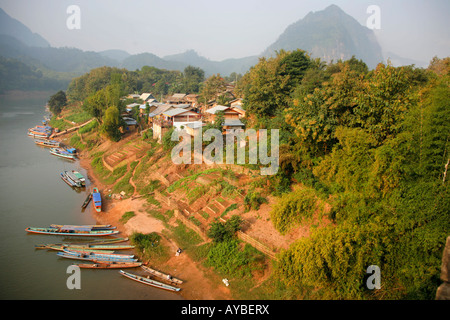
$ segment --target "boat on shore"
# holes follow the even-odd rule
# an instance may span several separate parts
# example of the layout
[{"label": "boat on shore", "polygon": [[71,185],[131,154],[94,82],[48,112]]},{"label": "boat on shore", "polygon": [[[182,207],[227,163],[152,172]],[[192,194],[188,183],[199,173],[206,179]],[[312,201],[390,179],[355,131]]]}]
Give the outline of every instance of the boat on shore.
[{"label": "boat on shore", "polygon": [[55,228],[62,228],[81,229],[101,230],[111,230],[116,229],[116,227],[109,224],[99,225],[67,225],[51,224],[50,227]]},{"label": "boat on shore", "polygon": [[[92,253],[86,253],[88,254],[98,258],[110,258],[113,260],[117,259],[118,260],[123,260],[132,259],[136,257],[132,254],[126,254],[106,253],[96,253],[90,252]],[[81,253],[74,251],[68,250],[64,250],[65,253],[70,254],[78,255]]]},{"label": "boat on shore", "polygon": [[36,245],[40,247],[49,246],[62,246],[71,247],[88,248],[99,245],[101,246],[105,245],[106,246],[111,246],[107,249],[115,250],[114,245],[110,245],[113,244],[127,241],[130,239],[126,238],[113,238],[111,239],[103,239],[100,241],[83,242],[71,243],[64,243],[48,244],[44,244]]},{"label": "boat on shore", "polygon": [[110,230],[102,230],[80,229],[73,229],[53,228],[49,227],[47,228],[33,227],[29,227],[24,230],[30,233],[43,234],[52,235],[56,235],[79,236],[104,236],[118,234],[120,231]]},{"label": "boat on shore", "polygon": [[86,198],[82,205],[82,209],[85,209],[88,205],[92,198],[92,192],[89,192],[89,193]]},{"label": "boat on shore", "polygon": [[62,148],[51,148],[50,151],[51,154],[59,157],[71,160],[75,160],[76,158],[75,154],[68,151]]},{"label": "boat on shore", "polygon": [[134,268],[138,267],[142,265],[142,262],[115,262],[107,263],[100,261],[96,261],[95,263],[91,264],[77,264],[75,265],[81,268],[98,269],[115,269],[130,268]]},{"label": "boat on shore", "polygon": [[57,255],[60,257],[71,259],[80,260],[108,262],[137,262],[138,260],[139,259],[133,258],[128,258],[123,256],[112,254],[105,254],[87,253],[83,253],[71,251],[66,251],[62,252],[58,252]]},{"label": "boat on shore", "polygon": [[78,187],[84,187],[84,183],[72,172],[74,171],[64,171],[64,173],[69,180],[73,181],[76,185]]},{"label": "boat on shore", "polygon": [[147,266],[142,265],[141,268],[145,271],[155,276],[168,281],[179,285],[183,283],[183,281],[179,279],[172,277],[171,275],[165,274],[161,272],[151,268]]},{"label": "boat on shore", "polygon": [[68,250],[83,253],[89,253],[108,254],[112,254],[116,252],[113,250],[104,250],[92,248],[75,248],[70,246],[56,245],[35,245],[35,249],[43,249],[59,251],[63,251]]},{"label": "boat on shore", "polygon": [[51,135],[52,131],[53,128],[49,126],[41,126],[37,125],[37,126],[28,129],[28,135],[34,137],[48,138]]},{"label": "boat on shore", "polygon": [[74,180],[69,174],[68,176],[68,171],[65,171],[60,173],[61,179],[66,182],[69,186],[74,187],[82,188],[80,187],[82,187],[81,183],[77,180]]},{"label": "boat on shore", "polygon": [[63,245],[69,245],[67,246],[74,245],[104,245],[114,243],[126,242],[130,239],[126,237],[127,238],[116,238],[104,239],[87,242],[73,243],[63,243]]},{"label": "boat on shore", "polygon": [[72,170],[71,172],[80,182],[83,187],[85,187],[86,186],[85,181],[85,177],[79,172],[75,170]]},{"label": "boat on shore", "polygon": [[56,148],[60,147],[60,142],[55,140],[45,139],[37,138],[39,139],[35,139],[35,144],[40,146],[47,147],[51,147]]},{"label": "boat on shore", "polygon": [[119,273],[124,276],[132,280],[148,285],[158,288],[176,292],[181,290],[182,289],[176,287],[165,284],[151,279],[147,278],[121,270],[120,269]]},{"label": "boat on shore", "polygon": [[101,195],[97,187],[94,187],[93,189],[92,196],[94,209],[99,213],[101,212],[102,201],[101,200]]}]

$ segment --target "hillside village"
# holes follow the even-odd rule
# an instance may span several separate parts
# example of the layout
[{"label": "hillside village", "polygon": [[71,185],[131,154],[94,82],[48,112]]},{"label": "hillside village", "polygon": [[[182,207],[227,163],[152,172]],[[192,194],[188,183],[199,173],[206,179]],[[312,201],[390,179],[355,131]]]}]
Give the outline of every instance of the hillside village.
[{"label": "hillside village", "polygon": [[129,95],[125,98],[137,101],[126,105],[126,113],[121,115],[128,125],[128,130],[134,130],[137,126],[137,121],[131,117],[133,110],[138,109],[140,118],[147,118],[147,125],[153,129],[153,138],[160,142],[166,131],[173,127],[179,130],[184,129],[193,137],[196,131],[205,126],[207,122],[214,123],[218,113],[222,111],[224,115],[223,130],[244,129],[246,125],[240,120],[245,117],[245,112],[242,107],[242,99],[234,99],[230,101],[229,106],[223,106],[214,101],[210,101],[205,105],[201,105],[198,100],[199,95],[178,93],[172,95],[160,102],[150,93],[142,93],[141,95],[133,94]]},{"label": "hillside village", "polygon": [[[273,59],[262,60],[243,77],[242,90],[230,90],[230,86],[216,86],[212,94],[206,95],[210,78],[205,81],[201,72],[192,84],[188,72],[174,74],[154,69],[139,72],[102,68],[74,80],[68,90],[69,103],[49,123],[60,131],[63,143],[79,150],[81,165],[88,170],[90,179],[98,186],[105,200],[104,212],[94,215],[98,222],[119,225],[124,234],[156,234],[161,237],[162,248],[146,247],[142,255],[156,263],[161,270],[182,278],[194,277],[203,284],[203,294],[191,288],[196,300],[218,293],[214,298],[251,299],[292,299],[313,298],[374,299],[412,297],[433,296],[436,290],[433,280],[437,276],[448,228],[448,191],[444,171],[448,146],[447,132],[447,104],[449,60],[435,58],[427,69],[379,64],[375,70],[369,70],[363,61],[352,59],[320,67],[301,50],[281,53]],[[191,136],[210,127],[222,128],[223,138],[235,129],[280,128],[280,169],[276,175],[266,176],[260,174],[261,164],[175,164],[171,158],[171,131],[185,129]],[[373,292],[364,285],[367,265],[379,264],[388,271],[386,288]],[[162,83],[170,76],[174,78],[168,94],[153,93],[149,90],[134,92],[138,86]],[[416,287],[414,280],[424,276],[410,262],[411,252],[415,252],[415,263],[429,267],[426,280]],[[422,232],[435,236],[428,249],[408,234]],[[178,248],[183,248],[188,260],[183,267],[169,256]],[[402,278],[400,262],[407,267],[412,277]],[[197,92],[174,90],[184,86],[197,87]],[[418,188],[431,194],[426,198],[416,196]],[[431,249],[435,259],[427,261]],[[227,279],[229,286],[224,287],[221,279]],[[188,270],[202,270],[194,276]]]}]

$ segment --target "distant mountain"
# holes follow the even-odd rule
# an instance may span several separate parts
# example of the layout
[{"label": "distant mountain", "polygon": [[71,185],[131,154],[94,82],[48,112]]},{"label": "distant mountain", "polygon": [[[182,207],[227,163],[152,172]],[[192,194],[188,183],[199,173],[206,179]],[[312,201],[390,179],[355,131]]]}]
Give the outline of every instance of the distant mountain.
[{"label": "distant mountain", "polygon": [[177,70],[182,71],[187,65],[180,62],[168,61],[157,56],[151,53],[142,53],[140,54],[132,55],[123,60],[120,66],[129,70],[133,70],[140,69],[144,66],[152,66],[161,69],[173,70]]},{"label": "distant mountain", "polygon": [[[302,19],[287,27],[277,40],[261,54],[237,59],[228,59],[221,61],[213,61],[201,56],[195,50],[189,50],[185,52],[166,56],[162,58],[150,53],[146,53],[131,55],[127,52],[122,50],[107,50],[99,52],[85,51],[74,48],[54,48],[40,35],[32,32],[29,28],[0,9],[0,56],[8,58],[2,62],[8,66],[9,71],[23,66],[19,62],[31,67],[25,74],[39,75],[39,70],[47,77],[65,81],[71,77],[80,75],[98,67],[106,66],[124,68],[131,70],[140,69],[144,66],[151,66],[162,69],[183,71],[189,64],[204,70],[207,77],[213,74],[229,75],[233,72],[244,74],[254,65],[258,63],[259,57],[273,55],[276,50],[284,49],[288,51],[302,49],[308,52],[314,57],[319,57],[327,62],[350,59],[353,55],[357,58],[363,60],[371,69],[384,60],[381,49],[374,35],[373,31],[362,25],[334,4],[321,11],[311,12]],[[402,58],[392,53],[386,53],[394,65],[416,64],[416,66],[425,66],[426,64],[409,59]]]},{"label": "distant mountain", "polygon": [[107,50],[99,52],[98,53],[104,57],[106,57],[116,61],[121,62],[125,59],[132,55],[127,52],[123,50],[113,49],[111,50]]},{"label": "distant mountain", "polygon": [[392,65],[396,67],[401,66],[410,65],[414,64],[417,67],[421,67],[426,68],[429,64],[429,62],[420,61],[403,57],[391,52],[387,52],[383,54],[392,64]]},{"label": "distant mountain", "polygon": [[307,51],[314,57],[318,57],[328,62],[332,60],[336,61],[340,59],[345,60],[350,59],[353,55],[358,59],[362,59],[370,68],[374,68],[378,63],[383,62],[383,57],[381,48],[376,39],[373,31],[362,25],[335,5],[332,5],[321,11],[315,12],[311,12],[302,19],[287,27],[287,28],[273,44],[268,47],[262,56],[270,56],[277,50],[283,49],[289,51],[299,49]]},{"label": "distant mountain", "polygon": [[181,63],[185,65],[190,65],[198,67],[205,71],[206,75],[210,75],[219,73],[223,75],[228,75],[234,72],[243,74],[249,70],[249,68],[258,62],[258,56],[252,56],[248,57],[233,59],[228,59],[221,61],[213,61],[199,55],[195,50],[189,50],[183,53],[165,56],[164,59],[170,61]]},{"label": "distant mountain", "polygon": [[40,47],[49,47],[50,43],[37,33],[33,33],[30,29],[23,24],[17,20],[9,16],[4,10],[0,8],[0,34],[10,36],[15,38],[29,46]]}]

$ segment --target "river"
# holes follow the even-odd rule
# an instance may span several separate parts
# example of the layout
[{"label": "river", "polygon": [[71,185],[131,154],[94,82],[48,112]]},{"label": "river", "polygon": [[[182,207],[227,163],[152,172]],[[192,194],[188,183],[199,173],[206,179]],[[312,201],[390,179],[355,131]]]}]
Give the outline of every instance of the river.
[{"label": "river", "polygon": [[[86,176],[86,171],[79,166],[79,161],[64,160],[50,154],[49,149],[37,146],[31,137],[27,136],[27,129],[40,124],[46,114],[44,107],[50,95],[19,95],[0,96],[0,266],[0,299],[27,300],[41,299],[64,300],[90,299],[95,300],[134,300],[147,299],[156,300],[165,299],[178,300],[183,298],[178,294],[155,288],[138,283],[121,276],[117,270],[97,270],[81,269],[81,289],[68,289],[67,280],[73,273],[67,273],[69,265],[82,262],[56,257],[56,251],[36,250],[34,245],[48,243],[58,243],[69,240],[61,236],[30,234],[25,231],[26,226],[45,227],[51,224],[95,224],[91,203],[83,213],[80,207],[86,196],[86,190],[76,191],[63,182],[59,175],[61,171],[76,169]],[[131,272],[143,274],[139,269],[126,269]],[[87,189],[91,182],[87,179]]]}]

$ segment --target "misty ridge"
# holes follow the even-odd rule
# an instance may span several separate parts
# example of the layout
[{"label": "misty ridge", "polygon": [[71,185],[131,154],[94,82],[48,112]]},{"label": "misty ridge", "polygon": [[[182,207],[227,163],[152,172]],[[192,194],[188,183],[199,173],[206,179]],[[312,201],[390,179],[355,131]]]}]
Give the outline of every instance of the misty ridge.
[{"label": "misty ridge", "polygon": [[[96,52],[64,47],[59,48],[51,47],[48,41],[0,9],[0,62],[3,67],[1,77],[0,90],[26,89],[64,89],[73,77],[79,76],[95,68],[105,66],[137,70],[145,66],[151,66],[160,69],[183,71],[188,65],[203,69],[207,77],[214,74],[228,75],[232,73],[243,74],[258,62],[259,58],[272,56],[281,49],[289,51],[299,49],[305,50],[313,57],[328,62],[349,59],[353,56],[365,62],[371,70],[379,63],[384,61],[382,50],[372,30],[362,25],[335,5],[331,5],[324,10],[310,13],[295,23],[287,27],[277,40],[261,53],[256,55],[242,58],[232,58],[221,61],[213,61],[201,56],[194,49],[187,52],[159,57],[153,53],[130,54],[123,50],[109,50]],[[413,64],[413,60],[405,60],[392,54],[398,64]]]}]

